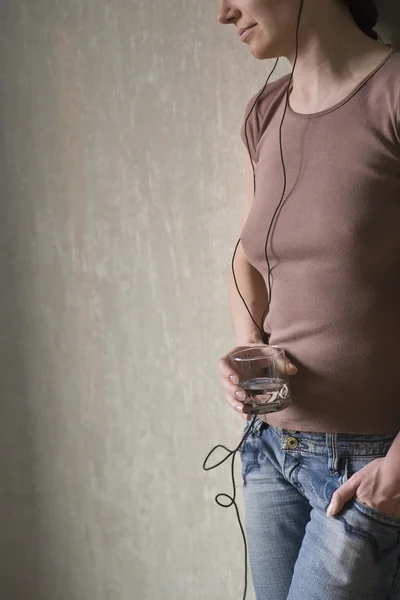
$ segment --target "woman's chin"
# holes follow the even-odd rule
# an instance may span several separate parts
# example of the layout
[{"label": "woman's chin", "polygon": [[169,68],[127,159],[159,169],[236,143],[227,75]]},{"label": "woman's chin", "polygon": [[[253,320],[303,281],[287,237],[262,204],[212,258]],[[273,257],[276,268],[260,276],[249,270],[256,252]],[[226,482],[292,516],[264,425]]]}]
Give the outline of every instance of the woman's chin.
[{"label": "woman's chin", "polygon": [[261,47],[256,45],[256,44],[253,45],[249,44],[250,51],[252,55],[256,58],[260,60],[271,58],[275,58],[273,56],[270,48]]},{"label": "woman's chin", "polygon": [[249,48],[252,55],[256,58],[260,60],[271,59],[275,59],[280,56],[278,49],[273,47],[270,43],[269,45],[256,44],[254,40],[253,43],[249,43]]}]

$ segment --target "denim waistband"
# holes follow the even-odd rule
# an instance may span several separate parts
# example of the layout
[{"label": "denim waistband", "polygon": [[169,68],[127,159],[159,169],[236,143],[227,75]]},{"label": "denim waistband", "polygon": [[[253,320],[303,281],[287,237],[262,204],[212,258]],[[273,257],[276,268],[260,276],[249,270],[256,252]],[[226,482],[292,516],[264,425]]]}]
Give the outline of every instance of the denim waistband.
[{"label": "denim waistband", "polygon": [[379,456],[384,456],[388,451],[399,431],[369,434],[357,433],[330,433],[299,431],[284,429],[278,427],[267,423],[257,417],[253,425],[252,430],[255,434],[260,436],[263,430],[268,428],[279,438],[282,450],[300,453],[308,453],[324,455],[332,455],[335,463],[336,458],[344,455],[356,457]]}]

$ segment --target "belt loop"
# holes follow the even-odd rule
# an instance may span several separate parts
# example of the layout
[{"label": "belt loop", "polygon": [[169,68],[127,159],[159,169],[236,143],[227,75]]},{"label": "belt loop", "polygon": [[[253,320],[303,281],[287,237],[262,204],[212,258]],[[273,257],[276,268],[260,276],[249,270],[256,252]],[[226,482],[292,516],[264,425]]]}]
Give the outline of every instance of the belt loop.
[{"label": "belt loop", "polygon": [[337,433],[326,433],[326,444],[328,451],[328,467],[331,474],[339,474],[339,457],[337,439]]}]

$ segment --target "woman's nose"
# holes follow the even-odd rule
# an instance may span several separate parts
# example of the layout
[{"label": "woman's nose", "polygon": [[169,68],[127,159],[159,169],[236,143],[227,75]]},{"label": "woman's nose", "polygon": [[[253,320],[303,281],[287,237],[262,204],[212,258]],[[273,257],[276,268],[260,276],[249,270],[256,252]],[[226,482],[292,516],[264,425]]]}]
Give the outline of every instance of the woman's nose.
[{"label": "woman's nose", "polygon": [[237,11],[233,8],[229,6],[229,3],[224,0],[221,3],[217,19],[220,23],[224,24],[228,24],[232,22],[232,21],[235,17]]}]

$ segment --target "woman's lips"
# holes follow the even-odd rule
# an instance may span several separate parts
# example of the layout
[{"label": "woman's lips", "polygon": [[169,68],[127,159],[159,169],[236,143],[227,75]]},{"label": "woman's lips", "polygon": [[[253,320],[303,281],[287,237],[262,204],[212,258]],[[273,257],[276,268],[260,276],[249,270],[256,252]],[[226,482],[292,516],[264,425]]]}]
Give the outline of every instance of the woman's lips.
[{"label": "woman's lips", "polygon": [[243,30],[243,29],[239,31],[240,38],[243,42],[245,40],[251,31],[255,26],[256,25],[253,25],[249,27]]}]

